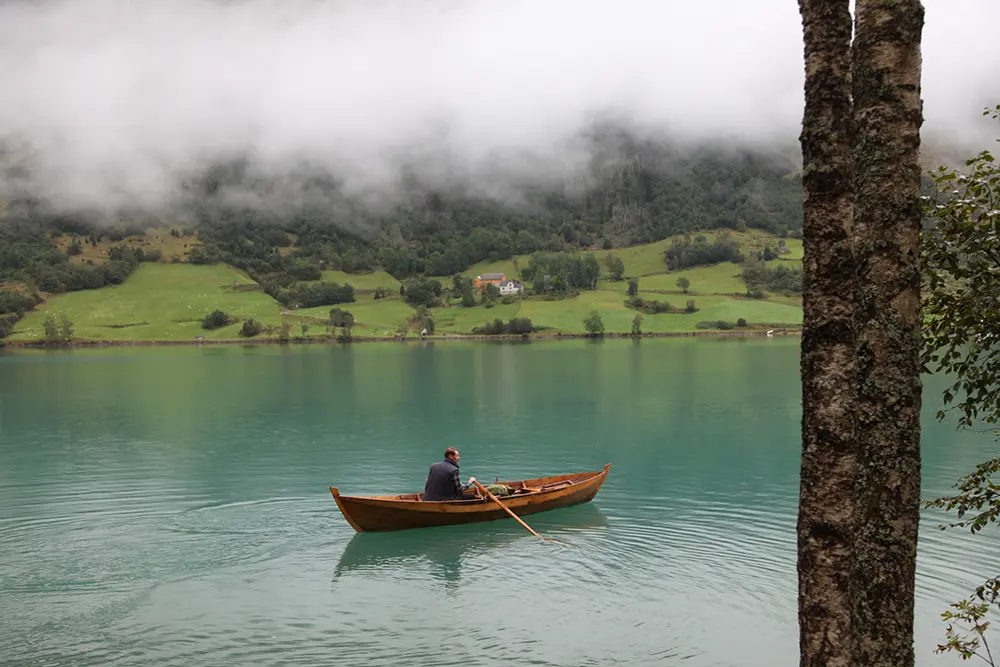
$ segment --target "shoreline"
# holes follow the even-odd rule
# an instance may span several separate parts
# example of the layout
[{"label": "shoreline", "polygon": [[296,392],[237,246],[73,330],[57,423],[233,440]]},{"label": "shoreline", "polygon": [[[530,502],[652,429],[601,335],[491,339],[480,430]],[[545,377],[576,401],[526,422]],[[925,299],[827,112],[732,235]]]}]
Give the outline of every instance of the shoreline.
[{"label": "shoreline", "polygon": [[[457,341],[488,342],[492,341],[515,342],[550,341],[588,339],[625,339],[707,337],[716,338],[735,338],[768,337],[767,330],[708,330],[687,332],[654,332],[635,335],[628,333],[606,333],[601,336],[594,336],[584,333],[565,333],[514,335],[465,335],[461,334],[416,336],[401,338],[393,336],[357,336],[348,341],[342,341],[335,338],[290,338],[286,340],[275,338],[259,338],[168,340],[108,340],[84,339],[61,343],[48,343],[32,340],[0,341],[0,349],[58,349],[126,347],[189,346],[218,345],[318,345],[368,343],[450,342]],[[771,337],[801,336],[801,329],[773,329]]]}]

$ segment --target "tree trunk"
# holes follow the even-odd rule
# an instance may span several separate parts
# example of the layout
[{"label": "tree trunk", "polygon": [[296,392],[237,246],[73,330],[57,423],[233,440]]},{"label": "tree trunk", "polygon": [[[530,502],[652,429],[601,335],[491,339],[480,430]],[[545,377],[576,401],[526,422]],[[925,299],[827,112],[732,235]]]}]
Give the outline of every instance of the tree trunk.
[{"label": "tree trunk", "polygon": [[922,115],[920,96],[921,66],[920,46],[924,15],[920,0],[857,0],[852,77],[855,126],[855,235],[859,266],[858,302],[855,314],[858,372],[858,469],[854,581],[858,582],[854,606],[855,659],[858,665],[903,667],[914,665],[913,638],[916,550],[920,500],[920,412],[921,400],[920,351],[921,331],[920,304],[919,239],[921,212],[919,200],[920,172],[918,161]]},{"label": "tree trunk", "polygon": [[852,665],[852,538],[856,476],[855,417],[855,341],[853,327],[855,268],[852,244],[853,184],[852,123],[850,69],[852,26],[848,0],[799,0],[805,47],[805,104],[801,142],[803,158],[804,315],[801,348],[802,403],[802,447],[798,525],[798,609],[800,633],[800,664],[804,667]]}]

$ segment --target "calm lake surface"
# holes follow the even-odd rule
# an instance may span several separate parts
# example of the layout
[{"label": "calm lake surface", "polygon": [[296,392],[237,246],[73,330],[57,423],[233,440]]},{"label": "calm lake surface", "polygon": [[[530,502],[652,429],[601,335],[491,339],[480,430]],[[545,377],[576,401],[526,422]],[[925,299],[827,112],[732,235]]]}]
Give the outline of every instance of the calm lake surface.
[{"label": "calm lake surface", "polygon": [[[800,412],[798,339],[662,340],[509,344],[361,344],[353,346],[160,348],[0,353],[0,658],[2,665],[455,665],[797,665],[795,520],[797,508]],[[528,517],[531,527],[566,544],[539,541],[513,521],[385,534],[355,534],[338,511],[327,487],[354,494],[421,490],[427,470],[449,444],[461,447],[463,477],[515,479],[614,466],[593,504]],[[1000,566],[1000,530],[976,536],[936,530],[937,515],[923,522],[918,577],[917,664],[960,664],[960,660],[932,653],[945,628],[938,614]],[[924,497],[947,493],[956,479],[996,452],[995,440],[935,422],[942,382],[925,384]]]}]

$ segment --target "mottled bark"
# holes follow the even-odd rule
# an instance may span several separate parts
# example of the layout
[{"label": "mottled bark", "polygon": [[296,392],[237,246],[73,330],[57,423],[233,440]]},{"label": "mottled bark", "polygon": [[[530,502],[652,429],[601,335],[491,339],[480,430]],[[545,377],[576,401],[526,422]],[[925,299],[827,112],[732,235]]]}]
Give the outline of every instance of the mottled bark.
[{"label": "mottled bark", "polygon": [[801,362],[803,415],[798,528],[798,557],[800,665],[814,667],[852,665],[852,538],[856,473],[855,422],[855,341],[853,327],[855,268],[852,245],[853,175],[850,63],[852,24],[848,0],[799,0],[805,47],[805,106],[800,139],[803,157],[804,311]]},{"label": "mottled bark", "polygon": [[918,161],[922,115],[920,96],[921,66],[920,45],[924,14],[920,0],[856,0],[856,32],[852,58],[852,82],[855,124],[855,203],[854,220],[859,271],[858,300],[856,312],[858,379],[858,450],[857,521],[855,535],[855,661],[860,665],[901,667],[914,665],[913,638],[916,550],[920,500],[920,308],[919,237],[921,212],[919,200],[920,172]]}]

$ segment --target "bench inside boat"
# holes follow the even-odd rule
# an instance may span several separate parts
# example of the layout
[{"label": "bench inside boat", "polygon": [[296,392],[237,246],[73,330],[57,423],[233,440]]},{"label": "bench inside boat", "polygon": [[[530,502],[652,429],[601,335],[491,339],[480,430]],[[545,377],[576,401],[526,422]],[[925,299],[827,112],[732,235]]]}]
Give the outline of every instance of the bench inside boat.
[{"label": "bench inside boat", "polygon": [[[493,485],[500,484],[507,487],[511,490],[509,495],[503,496],[496,494],[499,499],[512,498],[541,493],[570,487],[580,480],[562,480],[538,486],[527,486],[524,481],[510,482],[494,482]],[[463,503],[477,503],[491,500],[475,487],[470,487],[477,494],[473,497],[440,502]],[[423,493],[412,493],[397,496],[398,500],[423,501]],[[491,483],[482,483],[488,489]]]}]

